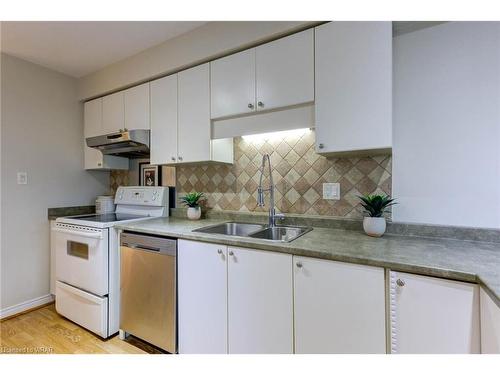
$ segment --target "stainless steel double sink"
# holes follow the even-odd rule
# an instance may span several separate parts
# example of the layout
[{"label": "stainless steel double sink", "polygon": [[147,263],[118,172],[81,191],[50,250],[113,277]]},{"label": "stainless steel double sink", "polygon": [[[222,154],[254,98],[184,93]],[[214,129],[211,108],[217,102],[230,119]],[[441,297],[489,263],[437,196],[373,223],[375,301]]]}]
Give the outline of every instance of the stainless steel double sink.
[{"label": "stainless steel double sink", "polygon": [[308,232],[309,232],[314,228],[306,227],[278,226],[272,227],[260,224],[233,222],[225,223],[209,226],[193,230],[195,232],[233,236],[245,237],[268,240],[278,242],[290,242],[294,240]]}]

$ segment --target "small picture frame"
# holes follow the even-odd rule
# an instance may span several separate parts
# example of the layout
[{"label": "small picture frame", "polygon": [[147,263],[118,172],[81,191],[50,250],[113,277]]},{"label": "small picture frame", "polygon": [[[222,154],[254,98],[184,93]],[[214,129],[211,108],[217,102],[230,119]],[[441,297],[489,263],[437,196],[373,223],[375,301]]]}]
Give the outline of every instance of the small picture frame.
[{"label": "small picture frame", "polygon": [[152,165],[146,162],[143,163],[139,163],[139,186],[161,186],[161,168],[156,165]]}]

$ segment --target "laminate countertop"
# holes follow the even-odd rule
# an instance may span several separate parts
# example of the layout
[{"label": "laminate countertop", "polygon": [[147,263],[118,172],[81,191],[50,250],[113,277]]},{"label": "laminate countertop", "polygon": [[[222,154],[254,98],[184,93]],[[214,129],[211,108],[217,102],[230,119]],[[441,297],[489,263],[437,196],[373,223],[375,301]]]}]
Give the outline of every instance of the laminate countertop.
[{"label": "laminate countertop", "polygon": [[500,243],[395,235],[387,234],[380,238],[373,238],[366,235],[361,231],[316,227],[310,232],[289,243],[273,242],[259,239],[191,232],[195,229],[229,221],[222,219],[204,219],[197,221],[170,217],[121,224],[116,227],[119,229],[198,241],[286,253],[296,255],[382,267],[397,271],[408,272],[469,282],[480,283],[500,307]]}]

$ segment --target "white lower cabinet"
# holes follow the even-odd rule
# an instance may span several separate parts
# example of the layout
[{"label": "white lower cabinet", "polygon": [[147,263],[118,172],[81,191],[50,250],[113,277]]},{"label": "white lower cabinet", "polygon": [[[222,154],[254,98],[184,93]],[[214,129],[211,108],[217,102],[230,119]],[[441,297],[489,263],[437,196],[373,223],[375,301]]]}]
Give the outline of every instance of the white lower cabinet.
[{"label": "white lower cabinet", "polygon": [[294,257],[294,295],[295,317],[295,352],[303,354],[308,353],[386,353],[385,300],[385,282],[384,269],[376,267],[365,266],[303,257]]},{"label": "white lower cabinet", "polygon": [[457,353],[480,353],[479,294],[479,287],[474,284],[404,273],[390,271],[389,276],[389,286],[391,333],[391,353],[411,354],[416,353],[438,354]]},{"label": "white lower cabinet", "polygon": [[228,252],[228,339],[229,353],[233,354],[264,353],[272,353],[289,354],[293,353],[293,302],[292,279],[292,255],[262,251],[229,247]]},{"label": "white lower cabinet", "polygon": [[292,286],[292,256],[248,249],[228,248],[224,246],[184,240],[178,240],[178,307],[179,321],[178,328],[180,354],[195,353],[293,353],[293,309]]},{"label": "white lower cabinet", "polygon": [[482,287],[480,293],[481,326],[481,352],[487,354],[500,354],[500,308],[486,292]]},{"label": "white lower cabinet", "polygon": [[182,240],[178,240],[178,334],[179,354],[222,354],[227,353],[227,246]]}]

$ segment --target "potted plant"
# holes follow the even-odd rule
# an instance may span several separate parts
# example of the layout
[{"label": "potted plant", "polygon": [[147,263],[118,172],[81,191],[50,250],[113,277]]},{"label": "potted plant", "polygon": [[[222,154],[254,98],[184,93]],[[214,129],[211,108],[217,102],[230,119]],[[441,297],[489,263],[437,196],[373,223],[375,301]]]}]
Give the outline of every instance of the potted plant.
[{"label": "potted plant", "polygon": [[397,203],[387,195],[381,195],[376,194],[372,195],[359,196],[362,202],[361,204],[368,216],[363,219],[363,227],[366,234],[373,237],[381,237],[385,233],[386,227],[386,221],[383,215],[387,210],[388,207]]},{"label": "potted plant", "polygon": [[200,202],[204,199],[203,196],[205,194],[198,192],[191,192],[180,198],[181,202],[188,207],[187,214],[188,218],[192,220],[196,220],[200,219],[201,215],[201,211]]}]

